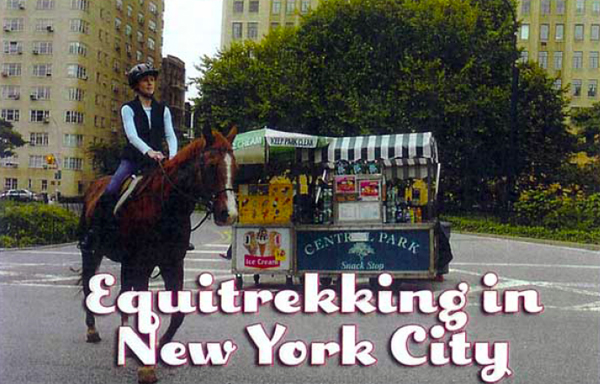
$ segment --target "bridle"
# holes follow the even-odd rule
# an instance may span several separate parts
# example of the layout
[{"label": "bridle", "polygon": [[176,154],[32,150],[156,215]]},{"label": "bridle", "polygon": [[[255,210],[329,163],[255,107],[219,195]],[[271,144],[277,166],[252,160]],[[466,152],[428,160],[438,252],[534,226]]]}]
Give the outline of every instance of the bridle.
[{"label": "bridle", "polygon": [[[165,181],[171,186],[176,193],[195,205],[200,204],[204,206],[206,212],[205,216],[197,225],[192,228],[192,232],[197,229],[207,220],[210,215],[214,213],[213,209],[214,201],[220,194],[230,191],[235,192],[234,188],[224,188],[213,193],[207,197],[203,196],[196,197],[184,191],[174,183],[165,170],[162,162],[158,162],[160,168],[162,173],[162,181],[161,188],[164,190]],[[233,150],[224,150],[212,148],[202,150],[200,154],[201,160],[195,167],[196,169],[199,165],[202,180],[205,180],[204,173],[205,163],[204,159],[207,152],[225,152],[233,155]]]}]

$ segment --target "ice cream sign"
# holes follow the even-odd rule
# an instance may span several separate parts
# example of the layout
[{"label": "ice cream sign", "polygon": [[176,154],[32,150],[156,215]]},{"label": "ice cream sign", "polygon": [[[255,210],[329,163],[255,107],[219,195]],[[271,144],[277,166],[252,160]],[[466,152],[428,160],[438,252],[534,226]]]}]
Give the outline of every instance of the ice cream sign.
[{"label": "ice cream sign", "polygon": [[237,231],[236,240],[236,266],[238,269],[289,269],[290,247],[290,232],[288,228],[278,228],[260,227],[258,228],[247,228]]}]

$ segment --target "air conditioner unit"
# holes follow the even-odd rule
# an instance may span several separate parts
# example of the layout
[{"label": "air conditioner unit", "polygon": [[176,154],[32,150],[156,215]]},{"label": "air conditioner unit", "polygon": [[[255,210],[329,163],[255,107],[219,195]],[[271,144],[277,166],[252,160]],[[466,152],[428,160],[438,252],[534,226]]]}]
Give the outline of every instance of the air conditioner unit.
[{"label": "air conditioner unit", "polygon": [[8,77],[8,73],[7,72],[3,72],[1,73],[2,77]]},{"label": "air conditioner unit", "polygon": [[30,97],[31,100],[34,101],[38,100],[38,98],[37,94],[31,94]]},{"label": "air conditioner unit", "polygon": [[88,76],[86,75],[85,75],[81,77],[81,79],[87,81],[88,80]]},{"label": "air conditioner unit", "polygon": [[13,95],[12,98],[14,100],[18,100],[20,99],[20,95],[16,94],[17,95]]},{"label": "air conditioner unit", "polygon": [[19,6],[20,9],[23,10],[25,9],[25,4],[24,3],[20,3]]},{"label": "air conditioner unit", "polygon": [[4,26],[4,31],[7,32],[11,32],[12,30],[10,26]]},{"label": "air conditioner unit", "polygon": [[46,124],[50,123],[50,118],[48,117],[44,117],[43,123],[44,122]]},{"label": "air conditioner unit", "polygon": [[22,55],[23,54],[22,50],[18,50],[17,53],[18,55]]},{"label": "air conditioner unit", "polygon": [[52,73],[46,73],[47,78],[48,77],[51,77],[52,75]]},{"label": "air conditioner unit", "polygon": [[54,32],[54,30],[53,26],[47,26],[46,28],[48,32]]},{"label": "air conditioner unit", "polygon": [[35,49],[31,52],[35,55],[38,55],[39,54],[39,50],[37,49]]}]

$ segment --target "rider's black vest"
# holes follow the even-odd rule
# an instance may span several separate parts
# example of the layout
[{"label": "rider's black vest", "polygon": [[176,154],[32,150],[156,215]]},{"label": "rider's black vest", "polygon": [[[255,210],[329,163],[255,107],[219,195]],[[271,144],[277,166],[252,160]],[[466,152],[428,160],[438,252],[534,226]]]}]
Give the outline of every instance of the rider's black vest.
[{"label": "rider's black vest", "polygon": [[[153,99],[151,105],[152,109],[151,114],[151,126],[140,100],[137,97],[133,100],[124,104],[132,109],[134,113],[134,121],[136,132],[141,139],[155,151],[162,151],[162,146],[165,135],[164,117],[165,105]],[[125,147],[122,153],[122,158],[141,164],[145,159],[144,155],[129,142]]]}]

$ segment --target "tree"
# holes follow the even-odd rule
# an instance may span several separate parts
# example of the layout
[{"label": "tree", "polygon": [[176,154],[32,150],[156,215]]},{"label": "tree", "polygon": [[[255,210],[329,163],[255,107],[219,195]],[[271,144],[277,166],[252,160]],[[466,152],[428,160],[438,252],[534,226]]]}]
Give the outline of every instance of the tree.
[{"label": "tree", "polygon": [[123,137],[114,135],[109,141],[99,141],[92,144],[88,147],[87,152],[92,161],[94,167],[99,175],[110,175],[114,173],[120,162],[120,157],[122,149],[125,145]]},{"label": "tree", "polygon": [[577,128],[581,135],[583,140],[579,144],[579,150],[586,153],[590,157],[596,158],[597,161],[600,156],[600,101],[587,108],[579,108],[571,112],[571,121]]},{"label": "tree", "polygon": [[9,157],[14,155],[13,149],[23,146],[26,143],[23,139],[21,134],[13,130],[13,126],[10,122],[0,119],[0,158]]},{"label": "tree", "polygon": [[[490,185],[506,184],[507,154],[519,153],[516,174],[545,178],[570,149],[563,125],[563,95],[552,91],[552,82],[538,71],[525,66],[519,95],[522,99],[520,116],[531,112],[537,117],[521,119],[518,148],[511,148],[510,127],[511,66],[520,55],[513,45],[515,4],[504,0],[329,0],[307,15],[297,29],[276,29],[259,43],[234,44],[229,50],[219,53],[215,59],[204,58],[201,68],[204,76],[196,80],[201,96],[197,103],[215,126],[225,126],[235,122],[244,130],[265,125],[291,131],[337,136],[432,131],[437,139],[444,168],[444,186],[450,197],[469,207],[490,195]],[[545,147],[561,151],[555,158],[549,157]],[[528,147],[535,141],[535,148]]]}]

